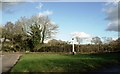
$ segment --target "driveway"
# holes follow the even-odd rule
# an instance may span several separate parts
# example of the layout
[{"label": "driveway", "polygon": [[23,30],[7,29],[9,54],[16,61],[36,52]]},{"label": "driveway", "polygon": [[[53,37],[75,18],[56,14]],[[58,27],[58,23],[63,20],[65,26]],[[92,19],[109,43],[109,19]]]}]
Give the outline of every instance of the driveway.
[{"label": "driveway", "polygon": [[[19,58],[22,54],[19,53],[4,53],[3,55],[2,54],[0,58],[1,59],[0,61],[0,64],[2,62],[2,72],[6,72],[9,71],[11,69],[11,67],[13,67],[15,63],[18,61]],[[2,59],[1,58],[2,58]],[[2,61],[1,61],[2,60]]]}]

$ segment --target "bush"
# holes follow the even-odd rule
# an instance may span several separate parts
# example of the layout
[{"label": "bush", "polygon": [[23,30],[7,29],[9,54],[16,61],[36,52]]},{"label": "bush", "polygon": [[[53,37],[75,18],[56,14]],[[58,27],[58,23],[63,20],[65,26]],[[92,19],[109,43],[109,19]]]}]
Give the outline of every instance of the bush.
[{"label": "bush", "polygon": [[[25,52],[23,51],[38,52],[72,52],[72,44],[63,44],[57,45],[59,44],[54,45],[46,44],[39,44],[35,46],[33,46],[31,39],[28,38],[28,39],[23,40],[22,43],[18,43],[14,44],[14,46],[12,43],[10,42],[5,43],[3,47],[2,48],[3,51],[8,51],[6,52],[11,51],[17,52],[15,51],[20,51]],[[118,44],[114,42],[115,43],[106,44],[96,45],[92,44],[80,45],[76,45],[75,43],[75,52],[82,53],[94,53],[109,52],[116,52],[120,51],[120,46],[119,48],[120,44]],[[13,47],[11,47],[12,45],[13,45]]]},{"label": "bush", "polygon": [[[118,51],[117,47],[116,47],[112,45],[107,44],[103,45],[92,45],[89,44],[85,45],[75,45],[75,52],[82,53],[94,53],[107,52],[111,52]],[[38,46],[37,52],[72,52],[72,45],[68,44],[62,45],[51,45],[53,46],[49,45],[45,44],[47,45],[43,45],[39,47]]]}]

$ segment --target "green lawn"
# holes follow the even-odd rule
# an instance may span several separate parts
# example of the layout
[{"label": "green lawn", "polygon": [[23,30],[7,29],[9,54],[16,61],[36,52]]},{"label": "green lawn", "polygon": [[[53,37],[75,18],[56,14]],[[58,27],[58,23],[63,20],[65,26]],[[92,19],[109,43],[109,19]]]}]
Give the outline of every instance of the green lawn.
[{"label": "green lawn", "polygon": [[24,54],[15,66],[12,68],[11,72],[79,72],[92,71],[96,71],[96,70],[111,64],[119,64],[120,62],[120,55],[118,53],[114,53],[100,54],[78,54],[74,55],[70,54],[63,54],[47,53],[30,53],[28,54]]}]

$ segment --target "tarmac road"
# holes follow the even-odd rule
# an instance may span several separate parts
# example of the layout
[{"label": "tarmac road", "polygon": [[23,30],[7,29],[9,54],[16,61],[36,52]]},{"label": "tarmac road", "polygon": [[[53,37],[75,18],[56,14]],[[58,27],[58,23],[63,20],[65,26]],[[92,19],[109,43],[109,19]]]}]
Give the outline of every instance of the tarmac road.
[{"label": "tarmac road", "polygon": [[[0,56],[0,59],[1,59],[0,61],[0,64],[2,62],[2,72],[8,72],[11,69],[11,67],[13,67],[14,65],[18,60],[20,56],[23,55],[18,53],[5,53],[5,54],[3,54],[2,56]],[[1,58],[2,58],[2,59]],[[2,60],[2,61],[1,61]]]},{"label": "tarmac road", "polygon": [[0,54],[0,74],[2,73],[2,58]]}]

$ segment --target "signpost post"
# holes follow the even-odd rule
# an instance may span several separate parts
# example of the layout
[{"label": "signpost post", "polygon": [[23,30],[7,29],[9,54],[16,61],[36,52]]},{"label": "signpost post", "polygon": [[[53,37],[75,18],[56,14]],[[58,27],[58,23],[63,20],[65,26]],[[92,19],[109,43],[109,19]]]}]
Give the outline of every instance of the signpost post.
[{"label": "signpost post", "polygon": [[75,54],[74,49],[74,38],[72,38],[72,46],[73,44],[72,48],[73,46],[72,50],[73,56]]}]

